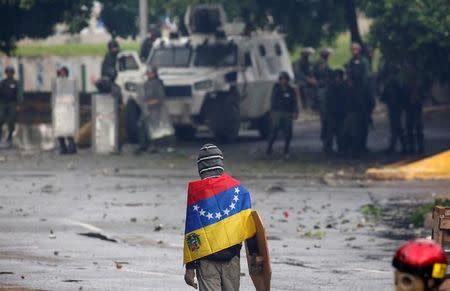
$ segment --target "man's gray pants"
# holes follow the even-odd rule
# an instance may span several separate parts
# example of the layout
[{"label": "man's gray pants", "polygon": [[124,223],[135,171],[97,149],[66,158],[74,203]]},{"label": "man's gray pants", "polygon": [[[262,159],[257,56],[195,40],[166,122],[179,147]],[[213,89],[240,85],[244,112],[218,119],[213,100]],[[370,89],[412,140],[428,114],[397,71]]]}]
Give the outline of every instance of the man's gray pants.
[{"label": "man's gray pants", "polygon": [[197,272],[197,278],[199,286],[199,291],[238,291],[240,284],[240,260],[239,256],[236,256],[228,262],[217,262],[206,260],[201,260],[198,267]]}]

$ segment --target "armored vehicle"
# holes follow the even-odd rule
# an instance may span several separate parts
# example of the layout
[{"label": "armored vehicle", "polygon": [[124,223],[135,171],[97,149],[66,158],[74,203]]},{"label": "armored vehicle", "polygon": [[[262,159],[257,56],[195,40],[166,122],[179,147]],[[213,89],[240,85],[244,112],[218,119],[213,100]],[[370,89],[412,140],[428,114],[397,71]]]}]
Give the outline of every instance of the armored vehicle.
[{"label": "armored vehicle", "polygon": [[159,70],[159,76],[164,83],[169,111],[177,137],[192,137],[195,132],[209,130],[220,140],[231,140],[237,137],[241,128],[258,130],[262,137],[267,137],[271,125],[269,115],[271,90],[281,71],[285,71],[293,78],[293,72],[286,44],[282,35],[276,31],[251,31],[244,23],[228,22],[222,5],[194,5],[186,11],[185,22],[189,35],[181,37],[176,33],[172,33],[155,41],[146,63],[141,63],[136,52],[122,51],[118,58],[118,75],[117,82],[122,89],[125,100],[136,97],[137,84],[145,80],[144,74],[147,66],[156,66]]}]

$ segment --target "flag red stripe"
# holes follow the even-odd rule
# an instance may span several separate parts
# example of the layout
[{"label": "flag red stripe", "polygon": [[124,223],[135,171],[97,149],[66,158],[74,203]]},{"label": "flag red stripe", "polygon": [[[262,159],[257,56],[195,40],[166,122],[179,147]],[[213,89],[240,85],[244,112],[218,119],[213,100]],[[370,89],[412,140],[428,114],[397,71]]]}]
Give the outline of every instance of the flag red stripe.
[{"label": "flag red stripe", "polygon": [[188,198],[187,205],[189,206],[198,202],[199,201],[209,198],[225,191],[240,184],[239,181],[226,174],[224,174],[217,178],[211,178],[190,182],[188,188]]}]

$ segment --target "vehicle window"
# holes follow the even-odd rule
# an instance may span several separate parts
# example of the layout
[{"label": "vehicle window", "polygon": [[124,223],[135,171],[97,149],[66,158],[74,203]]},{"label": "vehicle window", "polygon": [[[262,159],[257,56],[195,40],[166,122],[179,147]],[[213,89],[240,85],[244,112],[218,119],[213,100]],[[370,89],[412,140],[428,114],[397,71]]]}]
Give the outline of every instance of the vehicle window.
[{"label": "vehicle window", "polygon": [[188,67],[191,59],[192,49],[188,47],[169,47],[165,48],[156,48],[153,52],[149,61],[149,65],[160,67]]},{"label": "vehicle window", "polygon": [[139,68],[139,66],[134,57],[130,55],[123,55],[125,56],[121,56],[118,61],[119,67],[119,71],[136,70],[140,69]]},{"label": "vehicle window", "polygon": [[274,47],[275,48],[275,52],[277,56],[281,56],[282,54],[282,49],[279,43],[276,43]]},{"label": "vehicle window", "polygon": [[246,52],[244,56],[244,63],[245,67],[252,67],[252,65],[253,65],[251,56],[250,52]]},{"label": "vehicle window", "polygon": [[199,67],[204,66],[208,67],[235,66],[237,63],[237,46],[234,44],[216,44],[214,45],[201,45],[196,48],[196,54],[194,62],[194,65]]},{"label": "vehicle window", "polygon": [[266,56],[266,50],[264,46],[265,45],[260,44],[262,45],[259,45],[259,52],[262,57]]}]

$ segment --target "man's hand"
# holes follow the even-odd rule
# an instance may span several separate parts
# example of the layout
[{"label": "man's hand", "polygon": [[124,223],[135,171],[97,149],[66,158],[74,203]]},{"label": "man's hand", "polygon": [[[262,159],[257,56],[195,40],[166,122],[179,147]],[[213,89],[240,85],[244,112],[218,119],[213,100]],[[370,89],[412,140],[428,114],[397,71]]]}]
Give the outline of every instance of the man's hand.
[{"label": "man's hand", "polygon": [[256,255],[258,254],[255,254],[251,255],[249,270],[251,275],[257,275],[263,272],[264,257],[260,256]]},{"label": "man's hand", "polygon": [[187,285],[191,286],[196,289],[198,287],[196,282],[195,281],[195,269],[186,269],[184,278]]}]

